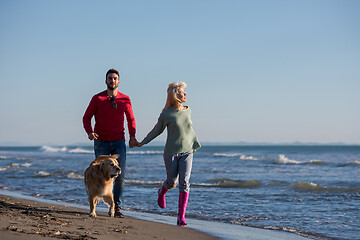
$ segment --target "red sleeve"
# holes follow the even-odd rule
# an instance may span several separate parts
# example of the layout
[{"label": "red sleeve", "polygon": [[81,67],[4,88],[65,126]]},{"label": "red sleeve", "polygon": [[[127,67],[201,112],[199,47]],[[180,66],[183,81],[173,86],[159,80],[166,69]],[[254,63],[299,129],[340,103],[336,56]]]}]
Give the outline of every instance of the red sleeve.
[{"label": "red sleeve", "polygon": [[135,118],[133,112],[131,102],[129,98],[129,103],[127,107],[125,112],[127,120],[129,133],[130,137],[135,137],[136,131],[136,125]]},{"label": "red sleeve", "polygon": [[91,124],[91,120],[94,115],[96,111],[96,102],[95,95],[91,100],[88,107],[87,108],[83,117],[83,126],[85,130],[88,135],[93,132],[93,130]]}]

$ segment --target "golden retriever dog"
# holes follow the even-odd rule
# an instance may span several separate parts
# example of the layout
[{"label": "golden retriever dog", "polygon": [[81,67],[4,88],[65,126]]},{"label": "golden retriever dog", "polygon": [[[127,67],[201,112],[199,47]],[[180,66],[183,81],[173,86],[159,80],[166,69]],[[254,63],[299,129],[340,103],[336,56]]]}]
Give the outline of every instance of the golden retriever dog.
[{"label": "golden retriever dog", "polygon": [[119,155],[114,155],[110,156],[106,155],[101,155],[92,162],[89,167],[85,170],[84,174],[84,178],[86,190],[90,206],[90,217],[97,217],[95,209],[97,205],[101,199],[109,206],[109,211],[108,213],[110,217],[114,217],[115,205],[113,198],[113,184],[114,178],[118,176],[121,172],[121,169],[118,165],[117,159]]}]

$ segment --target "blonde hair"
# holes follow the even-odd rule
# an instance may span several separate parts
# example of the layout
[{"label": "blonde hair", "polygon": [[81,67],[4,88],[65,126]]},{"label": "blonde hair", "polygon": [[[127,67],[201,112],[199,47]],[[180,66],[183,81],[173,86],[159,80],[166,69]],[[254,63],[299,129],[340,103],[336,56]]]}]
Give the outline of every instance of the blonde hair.
[{"label": "blonde hair", "polygon": [[177,108],[181,105],[181,101],[182,100],[178,99],[177,94],[179,89],[185,89],[187,85],[185,82],[179,82],[181,83],[175,82],[171,83],[170,83],[167,90],[167,98],[165,106],[163,109],[163,111],[170,107]]}]

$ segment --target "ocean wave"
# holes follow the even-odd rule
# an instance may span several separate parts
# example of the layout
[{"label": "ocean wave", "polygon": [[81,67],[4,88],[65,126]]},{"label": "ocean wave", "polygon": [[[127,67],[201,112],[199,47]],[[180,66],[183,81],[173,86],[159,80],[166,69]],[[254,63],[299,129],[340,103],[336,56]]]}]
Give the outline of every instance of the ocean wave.
[{"label": "ocean wave", "polygon": [[290,159],[283,154],[279,154],[281,155],[278,155],[278,159],[274,161],[276,162],[275,163],[283,164],[287,164],[289,163],[294,164],[298,164],[302,163],[299,161],[295,161],[297,160]]},{"label": "ocean wave", "polygon": [[20,167],[20,164],[18,163],[10,163],[6,165],[9,167]]},{"label": "ocean wave", "polygon": [[300,190],[316,191],[323,190],[327,188],[326,186],[323,186],[319,184],[317,184],[310,182],[296,182],[293,186],[295,189]]},{"label": "ocean wave", "polygon": [[66,147],[54,147],[46,146],[42,146],[41,149],[41,151],[46,152],[56,153],[59,152],[67,152],[68,150],[68,148]]},{"label": "ocean wave", "polygon": [[71,149],[67,147],[55,147],[47,146],[43,146],[40,148],[40,152],[41,151],[49,153],[58,153],[65,152],[63,153],[82,154],[94,154],[94,150],[89,150],[79,147],[78,147]]},{"label": "ocean wave", "polygon": [[125,180],[126,185],[127,184],[134,185],[149,185],[158,186],[163,184],[163,181],[152,181],[136,180]]},{"label": "ocean wave", "polygon": [[274,161],[275,164],[316,164],[323,164],[324,162],[323,160],[313,159],[315,160],[303,161],[299,161],[292,159],[290,159],[283,154],[279,154],[278,157],[279,158]]},{"label": "ocean wave", "polygon": [[[256,187],[261,185],[261,182],[254,180],[248,181],[234,180],[223,178],[221,179],[216,179],[210,180],[206,183],[191,183],[191,186],[196,187],[208,187],[239,188],[251,188]],[[162,180],[156,181],[136,180],[132,179],[130,180],[125,180],[126,184],[133,185],[143,185],[156,186],[160,186],[164,183],[163,182]]]},{"label": "ocean wave", "polygon": [[85,153],[94,154],[94,150],[87,150],[79,147],[74,149],[68,150],[69,153]]},{"label": "ocean wave", "polygon": [[261,181],[257,180],[244,181],[242,180],[235,180],[227,178],[219,178],[210,180],[205,183],[191,183],[191,186],[199,187],[232,188],[255,188],[259,187],[272,188],[283,187],[288,188],[292,188],[296,190],[313,192],[320,191],[329,191],[333,192],[337,191],[342,192],[360,192],[360,186],[350,187],[342,187],[338,186],[330,187],[310,182],[300,181],[295,183],[285,182],[286,181],[278,182],[272,182],[264,185]]},{"label": "ocean wave", "polygon": [[17,160],[28,161],[32,159],[25,157],[6,156],[0,156],[0,160],[11,160],[15,159]]},{"label": "ocean wave", "polygon": [[33,173],[41,177],[46,177],[51,175],[51,174],[45,171],[37,171]]},{"label": "ocean wave", "polygon": [[[202,184],[201,186],[212,187],[216,187],[235,188],[253,188],[258,187],[263,184],[260,181],[256,180],[245,181],[239,180],[234,180],[227,178],[219,178],[217,179],[210,180],[207,182],[211,182],[214,184]],[[193,184],[191,185],[195,185],[197,184]]]},{"label": "ocean wave", "polygon": [[230,158],[236,157],[242,160],[258,160],[257,158],[250,155],[250,156],[245,155],[240,153],[214,153],[213,156],[220,157],[232,157]]},{"label": "ocean wave", "polygon": [[[40,149],[41,151],[49,153],[58,153],[65,152],[63,153],[82,154],[94,154],[94,150],[89,150],[84,148],[78,147],[71,149],[67,147],[56,147],[46,146],[42,146]],[[128,151],[127,154],[136,155],[156,155],[163,154],[163,151]]]},{"label": "ocean wave", "polygon": [[330,191],[349,192],[358,192],[360,191],[360,187],[352,187],[348,188],[344,187],[329,187],[314,183],[310,182],[301,182],[301,181],[293,184],[293,188],[297,190],[306,191],[311,191],[309,192],[316,191]]},{"label": "ocean wave", "polygon": [[29,163],[26,163],[22,164],[16,163],[10,163],[5,166],[1,166],[0,168],[0,172],[3,172],[13,168],[18,169],[16,168],[24,167],[28,168],[29,167],[33,164]]},{"label": "ocean wave", "polygon": [[67,178],[71,179],[75,179],[80,180],[84,179],[83,175],[78,174],[74,172],[71,172],[67,174]]},{"label": "ocean wave", "polygon": [[356,161],[352,162],[348,162],[344,164],[340,164],[339,167],[353,166],[360,167],[360,161]]},{"label": "ocean wave", "polygon": [[29,167],[33,164],[29,163],[19,164],[20,163],[11,163],[7,164],[7,167]]}]

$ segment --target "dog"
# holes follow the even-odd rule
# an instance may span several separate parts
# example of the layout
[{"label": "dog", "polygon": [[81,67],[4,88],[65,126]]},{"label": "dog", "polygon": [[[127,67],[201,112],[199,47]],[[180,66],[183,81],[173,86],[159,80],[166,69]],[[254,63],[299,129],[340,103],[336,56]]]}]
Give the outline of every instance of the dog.
[{"label": "dog", "polygon": [[111,155],[113,156],[105,155],[101,155],[92,162],[89,167],[85,170],[84,174],[84,178],[86,190],[90,206],[90,217],[97,217],[95,209],[97,205],[101,199],[109,206],[109,210],[108,214],[110,217],[114,217],[115,209],[115,204],[113,198],[113,183],[114,179],[121,173],[121,169],[119,166],[117,161],[118,155]]}]

